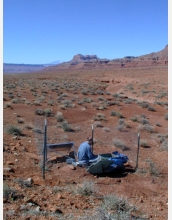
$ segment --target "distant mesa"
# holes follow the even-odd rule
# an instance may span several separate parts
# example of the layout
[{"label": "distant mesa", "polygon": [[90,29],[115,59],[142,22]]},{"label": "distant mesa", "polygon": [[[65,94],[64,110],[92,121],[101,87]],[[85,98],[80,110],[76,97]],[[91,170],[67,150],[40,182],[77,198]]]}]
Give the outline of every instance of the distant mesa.
[{"label": "distant mesa", "polygon": [[107,59],[101,59],[96,56],[98,55],[86,55],[78,54],[74,56],[73,59],[69,62],[71,65],[75,65],[79,63],[107,63],[110,61]]},{"label": "distant mesa", "polygon": [[98,60],[99,58],[98,59],[97,55],[86,55],[79,54],[75,55],[71,61],[72,62],[76,62],[77,63],[81,62],[90,61],[94,62]]},{"label": "distant mesa", "polygon": [[45,71],[52,71],[70,69],[86,69],[91,68],[89,69],[102,68],[122,68],[135,67],[139,67],[160,66],[165,66],[165,68],[168,64],[168,45],[166,45],[164,49],[158,52],[155,52],[148,54],[136,57],[134,56],[126,56],[123,58],[111,59],[113,60],[105,59],[101,59],[95,55],[85,55],[79,54],[75,55],[71,61],[65,62],[53,67],[45,69]]},{"label": "distant mesa", "polygon": [[163,66],[167,67],[168,65],[168,45],[166,45],[164,49],[158,52],[154,52],[136,57],[132,56],[126,56],[123,58],[114,59],[110,60],[105,58],[106,59],[101,59],[95,55],[89,55],[75,54],[71,61],[59,63],[56,61],[49,64],[40,65],[24,64],[10,64],[4,63],[3,66],[3,72],[6,73],[18,73],[27,72],[42,71],[44,72],[61,70],[74,69],[86,69],[107,68],[119,68],[140,67],[159,66]]}]

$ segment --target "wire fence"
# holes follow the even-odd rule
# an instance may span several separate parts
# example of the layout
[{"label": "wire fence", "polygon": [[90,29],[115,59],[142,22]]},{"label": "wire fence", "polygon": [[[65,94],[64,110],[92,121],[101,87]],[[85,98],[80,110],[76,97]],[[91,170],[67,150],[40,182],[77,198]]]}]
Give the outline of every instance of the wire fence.
[{"label": "wire fence", "polygon": [[[95,142],[92,146],[93,153],[95,153],[95,148],[98,146],[104,153],[107,149],[112,151],[106,153],[111,153],[114,151],[118,151],[128,156],[129,162],[133,167],[138,168],[139,163],[138,160],[139,156],[140,134],[136,132],[132,131],[118,131],[113,125],[109,130],[111,131],[106,132],[103,128],[96,127],[92,124],[88,130],[92,136]],[[52,145],[60,143],[62,144],[67,142],[67,135],[63,132],[57,132],[56,126],[56,122],[50,121],[48,123],[46,118],[35,118],[35,125],[34,129],[37,151],[41,159],[42,169],[43,178],[45,178],[45,165],[47,160],[47,156],[49,156],[49,150],[54,153],[69,158],[62,152],[60,152],[60,149],[56,150],[55,148],[50,150],[51,149],[46,147],[49,145],[54,146]],[[63,148],[62,151],[64,150],[64,146],[60,146]],[[69,144],[73,143],[74,142],[69,142]],[[82,134],[82,129],[80,131]]]}]

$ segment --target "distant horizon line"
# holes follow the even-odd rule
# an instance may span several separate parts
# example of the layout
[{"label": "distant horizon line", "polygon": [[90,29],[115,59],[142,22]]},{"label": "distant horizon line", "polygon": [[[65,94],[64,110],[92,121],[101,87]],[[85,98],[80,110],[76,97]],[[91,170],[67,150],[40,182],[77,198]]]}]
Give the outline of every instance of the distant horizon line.
[{"label": "distant horizon line", "polygon": [[[8,64],[15,65],[41,65],[39,66],[44,65],[42,66],[47,65],[56,65],[66,62],[70,62],[73,58],[71,60],[67,61],[59,61],[59,60],[48,63],[42,64],[38,64],[37,62],[37,64],[21,63],[3,62],[3,64],[7,64],[10,65]],[[148,55],[154,53],[158,53],[156,52],[152,52],[150,53],[138,56],[125,56],[121,58],[117,58],[109,59],[107,60],[122,59],[128,57],[132,57],[136,58],[142,56]],[[73,57],[77,55],[81,55],[86,56],[89,54],[85,55],[84,55],[80,53],[77,54],[76,53]],[[167,47],[168,47],[168,42],[166,45],[162,50],[158,51],[159,52],[163,50]],[[96,57],[99,59],[108,59],[106,58],[102,58]],[[89,56],[91,56],[90,54]]]}]

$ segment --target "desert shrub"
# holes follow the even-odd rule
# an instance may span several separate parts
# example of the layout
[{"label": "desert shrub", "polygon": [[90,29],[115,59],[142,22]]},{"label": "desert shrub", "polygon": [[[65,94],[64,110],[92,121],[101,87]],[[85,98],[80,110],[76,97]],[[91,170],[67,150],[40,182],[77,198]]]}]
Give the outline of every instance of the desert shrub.
[{"label": "desert shrub", "polygon": [[102,208],[112,215],[110,219],[116,219],[120,220],[127,219],[132,219],[132,213],[138,209],[134,206],[135,205],[130,204],[127,198],[116,196],[118,195],[107,195],[103,197]]},{"label": "desert shrub", "polygon": [[148,108],[149,106],[150,105],[146,102],[144,102],[138,101],[137,104],[143,108]]},{"label": "desert shrub", "polygon": [[93,117],[93,120],[96,121],[106,121],[106,118],[104,114],[102,113],[97,113],[96,116]]},{"label": "desert shrub", "polygon": [[[85,212],[80,216],[75,217],[73,213],[65,215],[66,218],[64,219],[77,220],[93,220],[91,219],[98,220],[135,220],[133,219],[142,220],[146,220],[149,218],[145,218],[145,215],[141,214],[143,217],[144,218],[138,217],[133,217],[133,215],[132,211],[125,212],[119,211],[120,212],[116,211],[113,210],[109,211],[104,208],[102,204],[101,206],[96,208],[95,211],[90,213],[89,211]],[[135,211],[139,212],[138,211],[138,210]],[[136,209],[136,207],[134,208]],[[138,213],[137,214],[138,216]]]},{"label": "desert shrub", "polygon": [[116,93],[112,95],[114,98],[120,96],[118,95],[120,94]]},{"label": "desert shrub", "polygon": [[43,133],[40,128],[35,128],[37,127],[33,128],[33,130],[34,132],[39,134],[43,134]]},{"label": "desert shrub", "polygon": [[162,91],[164,92],[162,92],[157,96],[155,97],[158,98],[162,98],[169,95],[167,94],[169,93]]},{"label": "desert shrub", "polygon": [[16,104],[20,102],[19,99],[15,98],[11,100],[11,103]]},{"label": "desert shrub", "polygon": [[127,150],[128,150],[128,148],[123,141],[122,141],[118,139],[113,139],[113,145],[117,147],[118,148],[119,148],[124,151]]},{"label": "desert shrub", "polygon": [[41,101],[39,100],[35,101],[32,103],[36,106],[41,106]]},{"label": "desert shrub", "polygon": [[125,127],[127,128],[131,128],[131,125],[127,123],[125,123]]},{"label": "desert shrub", "polygon": [[149,105],[148,110],[151,111],[155,112],[156,110],[152,107],[150,106]]},{"label": "desert shrub", "polygon": [[65,106],[65,108],[72,108],[72,101],[70,100],[64,100],[60,103],[63,103],[61,104]]},{"label": "desert shrub", "polygon": [[61,126],[65,132],[70,132],[74,130],[72,129],[67,121],[63,121],[61,125]]},{"label": "desert shrub", "polygon": [[52,110],[48,108],[43,110],[44,114],[44,115],[48,117],[53,116],[52,111]]},{"label": "desert shrub", "polygon": [[154,104],[157,104],[161,106],[164,106],[164,102],[156,101],[155,100]]},{"label": "desert shrub", "polygon": [[92,95],[96,95],[96,92],[91,90],[90,93]]},{"label": "desert shrub", "polygon": [[38,93],[34,92],[31,94],[36,97],[38,95],[36,94]]},{"label": "desert shrub", "polygon": [[159,148],[160,151],[168,151],[168,143],[169,142],[165,141],[163,142],[162,142]]},{"label": "desert shrub", "polygon": [[25,104],[30,105],[31,104],[30,101],[25,101]]},{"label": "desert shrub", "polygon": [[22,136],[23,134],[22,133],[22,129],[14,125],[9,125],[6,129],[6,133],[9,134],[17,135],[18,136]]},{"label": "desert shrub", "polygon": [[8,97],[11,99],[15,98],[14,97],[14,95],[12,94],[8,94]]},{"label": "desert shrub", "polygon": [[8,201],[10,199],[15,200],[17,197],[17,191],[14,189],[10,187],[6,184],[4,184],[3,187],[3,198],[7,199]]},{"label": "desert shrub", "polygon": [[106,92],[106,95],[111,95],[111,93],[110,92]]},{"label": "desert shrub", "polygon": [[57,115],[57,122],[63,122],[64,121],[64,117],[61,115]]},{"label": "desert shrub", "polygon": [[96,191],[95,183],[92,181],[84,181],[82,184],[82,186],[79,186],[77,187],[75,192],[78,194],[86,196],[94,194]]},{"label": "desert shrub", "polygon": [[86,103],[90,103],[94,100],[91,98],[83,98],[83,102]]},{"label": "desert shrub", "polygon": [[122,131],[124,127],[124,124],[123,124],[116,126],[117,130]]},{"label": "desert shrub", "polygon": [[84,101],[82,100],[80,101],[78,101],[77,104],[80,105],[84,104]]},{"label": "desert shrub", "polygon": [[156,132],[154,131],[154,127],[148,124],[143,124],[145,125],[140,125],[136,128],[140,131],[146,131],[152,133]]},{"label": "desert shrub", "polygon": [[124,125],[124,119],[122,118],[123,119],[119,119],[118,122],[119,125]]},{"label": "desert shrub", "polygon": [[165,120],[168,120],[168,113],[164,115]]},{"label": "desert shrub", "polygon": [[131,128],[131,126],[125,123],[123,118],[122,118],[118,120],[118,124],[119,124],[116,128],[121,131],[124,127],[124,126],[128,128]]},{"label": "desert shrub", "polygon": [[30,91],[32,92],[36,92],[36,88],[31,88]]},{"label": "desert shrub", "polygon": [[94,126],[97,127],[103,127],[103,126],[100,121],[96,121],[95,123],[94,121]]},{"label": "desert shrub", "polygon": [[87,95],[88,93],[88,91],[87,90],[83,90],[82,93],[83,95]]},{"label": "desert shrub", "polygon": [[98,103],[94,102],[91,103],[92,107],[98,107]]},{"label": "desert shrub", "polygon": [[54,101],[53,100],[49,100],[47,103],[48,105],[53,106],[54,105]]},{"label": "desert shrub", "polygon": [[103,130],[106,132],[110,132],[110,129],[108,127],[104,127]]},{"label": "desert shrub", "polygon": [[118,105],[119,106],[120,105],[119,101],[113,101],[112,100],[111,105]]},{"label": "desert shrub", "polygon": [[27,188],[32,187],[32,182],[27,180],[24,180],[20,178],[15,179],[14,182],[18,183],[20,186],[29,187]]},{"label": "desert shrub", "polygon": [[33,125],[30,123],[28,124],[27,125],[26,123],[25,128],[29,130],[33,129]]},{"label": "desert shrub", "polygon": [[18,123],[22,124],[26,121],[22,118],[18,118],[17,120],[17,124]]},{"label": "desert shrub", "polygon": [[37,115],[44,115],[44,111],[41,109],[36,109],[34,113]]},{"label": "desert shrub", "polygon": [[161,124],[157,122],[156,125],[157,127],[161,127]]},{"label": "desert shrub", "polygon": [[149,165],[149,172],[152,176],[156,176],[156,177],[160,176],[160,173],[157,167],[151,159],[149,158],[147,161]]},{"label": "desert shrub", "polygon": [[149,93],[151,91],[147,90],[143,90],[140,92],[145,93]]},{"label": "desert shrub", "polygon": [[8,108],[12,108],[11,102],[7,102],[6,104],[5,102],[4,109]]},{"label": "desert shrub", "polygon": [[41,91],[45,96],[48,92],[48,91],[43,89]]},{"label": "desert shrub", "polygon": [[113,103],[112,101],[105,101],[106,106],[110,106],[114,104]]},{"label": "desert shrub", "polygon": [[146,115],[145,114],[141,114],[140,117],[146,119]]},{"label": "desert shrub", "polygon": [[115,116],[119,118],[124,118],[124,115],[123,117],[122,113],[112,110],[111,112],[111,116]]},{"label": "desert shrub", "polygon": [[106,106],[102,105],[103,106],[99,106],[97,110],[103,110],[107,109]]},{"label": "desert shrub", "polygon": [[65,105],[59,105],[59,108],[63,110],[67,109],[66,108]]},{"label": "desert shrub", "polygon": [[147,170],[143,168],[137,168],[136,171],[138,173],[143,174],[147,173]]},{"label": "desert shrub", "polygon": [[129,119],[134,122],[138,122],[139,116],[138,115],[135,115]]},{"label": "desert shrub", "polygon": [[146,140],[141,140],[140,142],[140,146],[144,148],[147,148],[148,145]]},{"label": "desert shrub", "polygon": [[102,90],[97,90],[96,93],[102,95],[104,95],[104,91]]},{"label": "desert shrub", "polygon": [[54,186],[52,189],[53,193],[55,194],[63,191],[63,188],[59,186]]},{"label": "desert shrub", "polygon": [[103,96],[99,96],[98,99],[100,101],[105,101],[104,97]]},{"label": "desert shrub", "polygon": [[124,100],[124,102],[125,104],[129,104],[133,103],[133,100],[131,99],[126,99],[128,100]]},{"label": "desert shrub", "polygon": [[162,134],[158,134],[157,136],[159,140],[160,143],[164,143],[162,142],[166,141],[166,136]]},{"label": "desert shrub", "polygon": [[149,124],[149,121],[147,119],[143,118],[140,120],[140,124],[145,125],[145,124]]}]

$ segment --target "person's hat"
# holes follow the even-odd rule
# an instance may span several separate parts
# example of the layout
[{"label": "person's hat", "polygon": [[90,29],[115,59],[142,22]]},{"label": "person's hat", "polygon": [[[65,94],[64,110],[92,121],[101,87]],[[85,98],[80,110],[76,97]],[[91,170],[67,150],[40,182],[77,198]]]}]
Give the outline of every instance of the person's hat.
[{"label": "person's hat", "polygon": [[88,136],[87,141],[93,141],[93,138],[89,137]]}]

